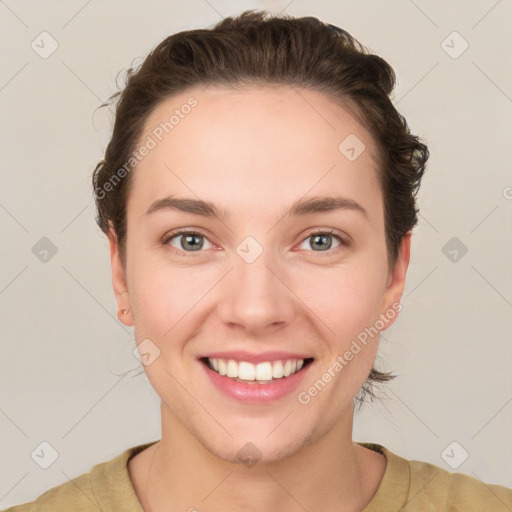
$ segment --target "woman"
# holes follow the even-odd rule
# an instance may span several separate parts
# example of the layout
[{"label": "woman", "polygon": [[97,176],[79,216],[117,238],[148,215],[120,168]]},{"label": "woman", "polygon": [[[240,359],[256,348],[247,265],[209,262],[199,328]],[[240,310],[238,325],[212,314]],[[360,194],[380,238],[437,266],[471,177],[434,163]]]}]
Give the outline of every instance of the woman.
[{"label": "woman", "polygon": [[93,176],[99,224],[110,244],[113,285],[121,322],[135,329],[138,352],[149,380],[161,400],[162,440],[134,447],[84,474],[43,494],[33,503],[11,508],[10,512],[113,510],[117,511],[232,510],[340,511],[511,510],[512,491],[462,474],[453,474],[431,464],[403,459],[379,444],[352,442],[354,404],[392,376],[373,368],[380,334],[397,319],[409,261],[412,229],[417,223],[416,195],[429,157],[428,148],[413,135],[388,98],[394,87],[394,71],[378,56],[372,55],[345,31],[312,18],[271,17],[262,12],[249,11],[236,18],[227,18],[212,29],[181,32],[164,40],[131,75],[119,99],[112,139]]}]

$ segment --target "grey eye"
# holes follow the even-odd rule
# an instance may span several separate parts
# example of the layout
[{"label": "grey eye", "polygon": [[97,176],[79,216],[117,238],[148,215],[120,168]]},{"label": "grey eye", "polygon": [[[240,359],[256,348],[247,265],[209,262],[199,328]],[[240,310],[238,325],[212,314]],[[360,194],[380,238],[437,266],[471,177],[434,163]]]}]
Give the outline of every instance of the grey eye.
[{"label": "grey eye", "polygon": [[179,232],[170,237],[167,242],[172,246],[177,249],[186,252],[195,252],[199,251],[204,248],[204,244],[205,240],[207,241],[206,237],[198,233],[192,232]]},{"label": "grey eye", "polygon": [[[333,246],[332,242],[334,238],[339,244],[333,248],[340,247],[338,246],[342,245],[341,240],[338,236],[333,234],[327,233],[315,233],[308,236],[302,243],[302,244],[306,243],[310,244],[310,248],[314,248],[316,245],[317,250],[314,252],[322,252],[330,250]],[[305,248],[308,249],[308,247]]]}]

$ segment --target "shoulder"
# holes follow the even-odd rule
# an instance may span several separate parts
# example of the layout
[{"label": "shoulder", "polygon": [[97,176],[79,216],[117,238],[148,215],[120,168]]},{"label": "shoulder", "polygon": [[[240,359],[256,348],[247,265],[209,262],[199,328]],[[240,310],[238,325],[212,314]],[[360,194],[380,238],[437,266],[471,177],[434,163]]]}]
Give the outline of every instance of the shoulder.
[{"label": "shoulder", "polygon": [[390,451],[381,445],[372,443],[358,443],[372,450],[382,453],[387,458],[387,465],[379,488],[363,512],[399,511],[409,512],[512,512],[512,490],[500,485],[486,483],[474,477],[460,473],[453,473],[430,463],[414,460],[408,460]]},{"label": "shoulder", "polygon": [[99,507],[97,502],[94,497],[91,486],[90,473],[86,473],[69,481],[48,490],[39,496],[35,501],[26,503],[9,508],[4,512],[63,512],[71,510],[78,512],[98,511]]},{"label": "shoulder", "polygon": [[472,512],[479,512],[483,510],[497,512],[508,512],[512,510],[512,490],[499,485],[486,483],[474,477],[460,473],[453,473],[432,464],[411,459],[409,463],[410,473],[410,481],[409,500],[427,504],[431,503],[436,505],[441,510]]},{"label": "shoulder", "polygon": [[88,472],[50,489],[39,496],[35,501],[26,503],[9,508],[3,512],[98,512],[98,510],[113,510],[120,512],[127,510],[131,512],[143,512],[131,482],[128,470],[128,463],[131,458],[157,441],[153,441],[127,449],[113,459],[96,465]]}]

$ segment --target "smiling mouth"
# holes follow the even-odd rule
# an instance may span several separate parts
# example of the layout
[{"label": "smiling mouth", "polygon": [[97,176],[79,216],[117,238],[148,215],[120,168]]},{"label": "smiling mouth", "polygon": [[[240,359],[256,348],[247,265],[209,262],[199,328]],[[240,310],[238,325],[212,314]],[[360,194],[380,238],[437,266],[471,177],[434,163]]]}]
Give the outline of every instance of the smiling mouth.
[{"label": "smiling mouth", "polygon": [[237,361],[230,359],[203,357],[199,360],[212,371],[238,382],[252,384],[267,384],[284,379],[301,371],[306,367],[313,362],[314,358],[298,359],[289,359],[263,362],[255,364],[245,361]]}]

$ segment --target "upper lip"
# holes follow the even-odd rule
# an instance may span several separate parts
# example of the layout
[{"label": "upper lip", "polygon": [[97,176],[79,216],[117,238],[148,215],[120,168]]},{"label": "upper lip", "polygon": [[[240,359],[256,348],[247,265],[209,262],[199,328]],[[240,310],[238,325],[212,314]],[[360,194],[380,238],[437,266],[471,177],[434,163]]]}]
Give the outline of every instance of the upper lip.
[{"label": "upper lip", "polygon": [[310,359],[312,359],[312,357],[308,355],[281,351],[272,351],[261,353],[252,353],[244,351],[219,351],[217,352],[213,352],[199,357],[201,358],[216,358],[228,360],[231,359],[237,361],[245,361],[254,364],[270,361],[271,362],[279,360]]}]

